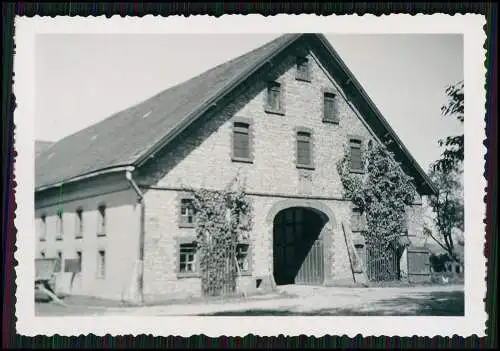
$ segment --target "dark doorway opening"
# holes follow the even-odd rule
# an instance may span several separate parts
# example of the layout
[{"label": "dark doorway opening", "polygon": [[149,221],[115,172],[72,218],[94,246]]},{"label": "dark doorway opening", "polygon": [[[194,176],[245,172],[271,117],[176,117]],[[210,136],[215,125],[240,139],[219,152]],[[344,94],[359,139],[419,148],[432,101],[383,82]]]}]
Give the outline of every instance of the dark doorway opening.
[{"label": "dark doorway opening", "polygon": [[321,233],[326,221],[323,215],[311,209],[300,207],[293,207],[281,211],[275,217],[273,227],[273,266],[274,278],[277,285],[292,284],[317,285],[323,284],[324,278],[324,251],[323,239]]}]

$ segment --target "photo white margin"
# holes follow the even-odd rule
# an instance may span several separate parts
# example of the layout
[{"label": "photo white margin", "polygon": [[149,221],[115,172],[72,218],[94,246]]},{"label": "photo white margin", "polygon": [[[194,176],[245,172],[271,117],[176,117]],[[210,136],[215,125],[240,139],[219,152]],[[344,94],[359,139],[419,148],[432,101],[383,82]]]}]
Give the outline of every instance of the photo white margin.
[{"label": "photo white margin", "polygon": [[[68,17],[16,17],[15,24],[16,53],[14,59],[15,80],[14,84],[17,106],[14,116],[16,157],[14,167],[17,186],[15,199],[17,204],[14,223],[17,231],[15,259],[19,262],[16,268],[16,329],[18,334],[27,336],[44,335],[97,335],[152,334],[156,336],[180,335],[185,336],[204,334],[211,337],[257,335],[263,336],[284,335],[303,335],[320,337],[324,335],[403,336],[485,336],[487,315],[484,302],[486,291],[486,259],[483,254],[485,241],[485,226],[483,222],[486,211],[484,199],[487,182],[483,176],[486,150],[483,141],[485,137],[485,73],[486,51],[483,47],[486,37],[483,27],[486,23],[485,16],[472,14],[450,16],[445,14],[417,15],[394,14],[387,16],[363,15],[327,16],[305,15],[279,15],[272,17],[257,15],[227,15],[217,18],[208,16],[136,17]],[[451,33],[464,35],[465,126],[464,194],[465,200],[465,230],[470,236],[465,241],[465,317],[401,317],[391,316],[355,317],[351,316],[235,317],[107,317],[35,317],[33,277],[34,271],[34,111],[35,47],[36,35],[44,33],[263,33],[282,33],[286,32],[318,32],[330,34],[403,33]]]}]

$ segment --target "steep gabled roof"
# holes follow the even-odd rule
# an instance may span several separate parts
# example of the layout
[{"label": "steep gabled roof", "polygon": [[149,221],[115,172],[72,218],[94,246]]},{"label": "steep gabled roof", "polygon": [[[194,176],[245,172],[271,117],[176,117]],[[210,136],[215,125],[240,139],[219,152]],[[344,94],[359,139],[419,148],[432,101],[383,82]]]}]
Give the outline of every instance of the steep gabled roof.
[{"label": "steep gabled roof", "polygon": [[[329,61],[347,75],[351,84],[359,86],[358,96],[374,115],[372,122],[382,123],[385,135],[391,135],[398,145],[402,144],[351,73],[321,34],[286,34],[252,51],[213,68],[185,82],[170,88],[132,107],[117,113],[102,121],[62,139],[36,157],[35,178],[36,190],[41,190],[88,176],[92,176],[97,172],[116,169],[128,166],[139,166],[152,153],[163,147],[174,137],[248,77],[301,37],[308,37],[328,51]],[[417,182],[424,193],[434,190],[432,184],[406,149],[399,155],[410,167],[409,171],[418,178]]]}]

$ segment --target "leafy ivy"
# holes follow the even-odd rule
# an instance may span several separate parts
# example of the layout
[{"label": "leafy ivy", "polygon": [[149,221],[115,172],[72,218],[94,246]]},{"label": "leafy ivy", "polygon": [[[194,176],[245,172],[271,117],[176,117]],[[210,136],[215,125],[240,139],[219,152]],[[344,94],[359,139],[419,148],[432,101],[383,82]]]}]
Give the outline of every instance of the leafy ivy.
[{"label": "leafy ivy", "polygon": [[202,291],[205,296],[216,296],[235,292],[238,272],[236,253],[238,243],[247,242],[252,225],[252,207],[244,191],[240,189],[236,190],[225,189],[221,191],[217,190],[197,189],[191,190],[194,199],[193,204],[196,214],[196,225],[197,245],[200,261]]},{"label": "leafy ivy", "polygon": [[[363,156],[364,172],[360,174],[351,172],[349,153],[346,145],[344,155],[337,165],[344,191],[344,198],[352,201],[362,212],[366,217],[367,229],[364,233],[367,249],[371,252],[370,257],[372,261],[380,261],[384,267],[390,265],[389,261],[395,253],[400,254],[405,247],[409,245],[408,237],[401,235],[407,231],[407,207],[413,203],[416,192],[412,178],[403,171],[391,152],[381,145],[370,141],[364,148]],[[394,273],[389,266],[386,271],[378,272],[380,281],[385,279]],[[368,266],[374,262],[367,262]]]}]

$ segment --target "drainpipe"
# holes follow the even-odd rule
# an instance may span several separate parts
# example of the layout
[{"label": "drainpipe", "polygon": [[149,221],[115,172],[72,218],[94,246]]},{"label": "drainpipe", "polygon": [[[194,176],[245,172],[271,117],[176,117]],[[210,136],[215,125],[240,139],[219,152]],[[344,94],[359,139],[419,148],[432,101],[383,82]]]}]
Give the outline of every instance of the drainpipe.
[{"label": "drainpipe", "polygon": [[145,209],[144,196],[132,177],[132,170],[126,170],[126,179],[130,184],[137,194],[138,198],[138,202],[140,206],[140,224],[139,241],[138,264],[137,286],[138,290],[138,301],[141,305],[144,301],[143,291],[144,257],[144,252],[145,230]]}]

